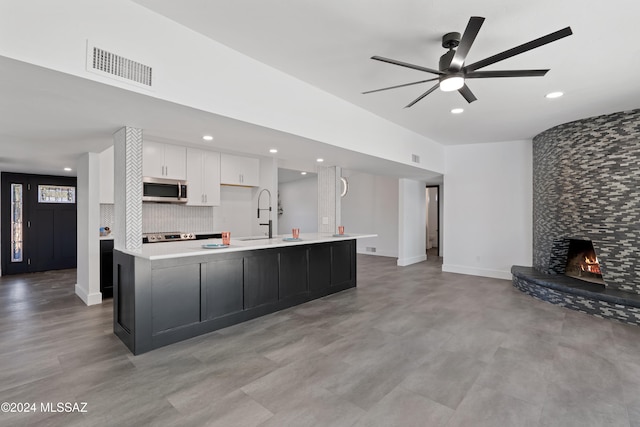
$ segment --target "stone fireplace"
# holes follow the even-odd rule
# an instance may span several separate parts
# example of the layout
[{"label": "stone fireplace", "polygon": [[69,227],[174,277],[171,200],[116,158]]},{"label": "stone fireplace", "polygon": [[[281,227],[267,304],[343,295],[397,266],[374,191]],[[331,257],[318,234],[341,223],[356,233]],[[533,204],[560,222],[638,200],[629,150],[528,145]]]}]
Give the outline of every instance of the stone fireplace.
[{"label": "stone fireplace", "polygon": [[[570,288],[586,290],[590,293],[587,297],[621,302],[638,311],[638,318],[628,323],[640,324],[640,109],[574,121],[554,127],[533,138],[533,266],[529,274],[537,278],[533,281],[560,288],[567,287],[569,294],[575,293]],[[541,298],[541,293],[525,287],[522,267],[514,268],[514,285],[524,291]],[[585,254],[582,246],[593,245],[592,252]],[[627,322],[628,312],[620,316],[611,316]],[[558,296],[568,305],[575,304],[573,300],[568,304],[565,296]],[[585,307],[594,307],[593,302],[584,302]]]},{"label": "stone fireplace", "polygon": [[597,249],[603,278],[608,288],[640,294],[640,109],[586,119],[557,126],[537,135],[533,141],[533,265],[537,270],[550,274],[563,274],[566,265],[558,265],[558,254],[568,249],[569,239],[591,240]]}]

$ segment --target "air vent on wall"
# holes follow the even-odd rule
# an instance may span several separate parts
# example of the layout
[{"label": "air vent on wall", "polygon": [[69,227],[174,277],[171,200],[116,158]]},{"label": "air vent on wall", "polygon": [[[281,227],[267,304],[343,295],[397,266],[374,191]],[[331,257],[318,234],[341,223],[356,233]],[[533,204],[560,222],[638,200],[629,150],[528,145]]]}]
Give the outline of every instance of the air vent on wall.
[{"label": "air vent on wall", "polygon": [[153,71],[152,67],[113,53],[89,44],[87,52],[87,70],[103,75],[106,75],[128,83],[132,83],[148,89],[152,87],[152,83]]},{"label": "air vent on wall", "polygon": [[420,163],[420,156],[415,154],[412,154],[411,157],[412,158],[412,162],[416,163]]}]

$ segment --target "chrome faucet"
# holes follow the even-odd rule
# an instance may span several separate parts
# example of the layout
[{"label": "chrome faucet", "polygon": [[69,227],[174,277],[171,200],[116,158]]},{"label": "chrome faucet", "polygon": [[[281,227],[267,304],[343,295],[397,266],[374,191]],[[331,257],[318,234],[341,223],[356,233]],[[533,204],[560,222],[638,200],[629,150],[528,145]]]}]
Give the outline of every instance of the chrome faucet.
[{"label": "chrome faucet", "polygon": [[[272,201],[271,194],[268,189],[262,189],[259,194],[258,199],[257,218],[260,219],[260,212],[264,210],[269,210],[269,218],[268,223],[259,223],[259,225],[264,226],[268,226],[268,237],[270,240],[273,236],[272,231],[273,226],[271,217],[272,205],[271,206]],[[260,208],[260,200],[263,192],[268,192],[268,208]]]}]

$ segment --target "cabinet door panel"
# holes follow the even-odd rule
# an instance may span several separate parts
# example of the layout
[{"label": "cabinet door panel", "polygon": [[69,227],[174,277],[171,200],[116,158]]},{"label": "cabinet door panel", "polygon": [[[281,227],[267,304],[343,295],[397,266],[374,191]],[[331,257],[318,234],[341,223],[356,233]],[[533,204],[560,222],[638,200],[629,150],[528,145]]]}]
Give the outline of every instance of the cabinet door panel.
[{"label": "cabinet door panel", "polygon": [[244,308],[247,309],[278,301],[278,253],[272,253],[264,255],[249,256],[244,259]]},{"label": "cabinet door panel", "polygon": [[186,180],[186,147],[168,144],[164,144],[164,151],[165,177],[171,179]]},{"label": "cabinet door panel", "polygon": [[103,298],[113,297],[113,285],[114,281],[113,272],[114,272],[113,265],[113,256],[114,240],[100,240],[100,289]]},{"label": "cabinet door panel", "polygon": [[243,310],[243,258],[235,259],[215,261],[208,262],[206,265],[206,319],[212,319]]},{"label": "cabinet door panel", "polygon": [[333,244],[331,248],[331,285],[339,285],[351,279],[352,277],[352,273],[351,269],[352,265],[351,255],[352,251],[351,241],[346,241],[342,242],[338,242]]},{"label": "cabinet door panel", "polygon": [[220,206],[220,154],[216,152],[204,151],[202,166],[202,177],[203,179],[202,184],[203,192],[206,196],[205,204],[208,206]]},{"label": "cabinet door panel", "polygon": [[308,263],[307,260],[307,251],[305,247],[304,249],[283,250],[280,254],[279,296],[279,299],[281,299],[306,293],[309,291],[307,272]]},{"label": "cabinet door panel", "polygon": [[200,264],[189,264],[180,266],[154,269],[151,274],[152,316],[153,334],[178,327],[200,322]]},{"label": "cabinet door panel", "polygon": [[164,160],[164,144],[151,141],[143,141],[143,176],[162,178],[166,177],[163,175]]},{"label": "cabinet door panel", "polygon": [[202,170],[203,152],[204,151],[192,148],[187,148],[187,171],[186,169],[187,176],[186,178],[188,183],[188,200],[187,205],[192,206],[201,206],[205,204],[203,196],[204,192],[202,184]]},{"label": "cabinet door panel", "polygon": [[250,158],[225,154],[221,154],[220,175],[221,183],[229,185],[255,186],[259,186],[259,160],[255,158]]},{"label": "cabinet door panel", "polygon": [[240,185],[240,173],[241,165],[238,163],[240,158],[236,156],[225,154],[221,154],[220,163],[220,174],[221,184],[236,185]]},{"label": "cabinet door panel", "polygon": [[314,245],[309,248],[309,287],[312,292],[330,288],[329,287],[331,282],[331,249],[329,245]]},{"label": "cabinet door panel", "polygon": [[243,158],[242,165],[242,179],[243,185],[248,186],[260,186],[259,171],[259,160],[254,158]]}]

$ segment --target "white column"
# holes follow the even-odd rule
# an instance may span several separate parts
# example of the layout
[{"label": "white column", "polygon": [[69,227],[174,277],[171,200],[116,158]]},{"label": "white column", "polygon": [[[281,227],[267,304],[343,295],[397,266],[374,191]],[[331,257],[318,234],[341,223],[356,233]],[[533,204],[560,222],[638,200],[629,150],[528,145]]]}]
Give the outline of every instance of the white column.
[{"label": "white column", "polygon": [[114,148],[115,170],[114,193],[115,226],[114,235],[114,249],[125,250],[132,252],[141,252],[142,248],[142,150],[143,134],[141,129],[125,127],[114,133]]},{"label": "white column", "polygon": [[425,184],[421,182],[408,179],[399,179],[399,200],[398,257],[397,266],[405,266],[426,260],[426,197]]},{"label": "white column", "polygon": [[75,286],[75,293],[88,305],[100,304],[102,300],[102,295],[100,291],[100,255],[99,238],[100,206],[99,202],[100,174],[100,162],[98,153],[84,153],[77,162],[77,282]]}]

